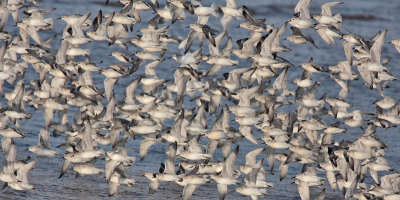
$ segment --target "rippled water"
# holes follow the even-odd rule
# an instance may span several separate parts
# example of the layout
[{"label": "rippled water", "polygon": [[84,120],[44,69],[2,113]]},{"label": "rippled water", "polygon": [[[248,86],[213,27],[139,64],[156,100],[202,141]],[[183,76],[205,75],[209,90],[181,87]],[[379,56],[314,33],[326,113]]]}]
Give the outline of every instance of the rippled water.
[{"label": "rippled water", "polygon": [[[37,157],[27,150],[29,146],[34,145],[38,142],[38,134],[44,122],[42,111],[28,110],[33,112],[33,118],[22,122],[22,130],[29,133],[25,139],[15,139],[18,146],[18,158],[21,159],[29,155],[34,159],[39,160],[38,165],[29,173],[29,181],[37,189],[30,191],[17,191],[7,188],[0,191],[0,199],[19,199],[23,198],[40,199],[100,199],[108,197],[107,186],[104,176],[87,176],[76,178],[71,170],[60,179],[57,178],[61,168],[63,152],[55,158]],[[399,21],[400,2],[396,0],[377,1],[373,0],[351,0],[332,9],[334,13],[340,12],[343,17],[343,27],[350,31],[367,37],[371,37],[380,30],[388,29],[386,41],[400,37],[400,28]],[[128,176],[137,179],[133,187],[120,186],[116,195],[111,198],[120,199],[132,198],[137,199],[165,199],[180,198],[182,187],[174,183],[161,183],[158,191],[152,195],[148,195],[148,179],[142,176],[144,171],[157,172],[159,167],[159,163],[165,160],[164,152],[168,148],[167,144],[156,144],[150,148],[147,157],[142,161],[137,161],[127,172]],[[57,8],[50,14],[54,19],[54,30],[41,33],[42,39],[57,33],[57,38],[53,45],[55,51],[60,45],[61,32],[67,23],[57,18],[64,15],[92,13],[91,20],[101,8],[105,14],[121,9],[116,6],[105,6],[104,1],[58,0],[44,0],[39,2],[42,8]],[[338,60],[345,60],[341,40],[331,47],[324,43],[314,31],[306,30],[306,34],[311,34],[320,48],[316,49],[308,44],[297,46],[288,42],[282,42],[294,51],[280,55],[297,66],[313,57],[315,62],[325,66],[336,65]],[[266,17],[268,23],[280,26],[292,16],[296,0],[244,1],[237,0],[238,7],[244,4],[254,11],[258,18]],[[291,164],[287,178],[280,182],[276,164],[273,174],[267,174],[267,180],[274,183],[275,187],[268,189],[268,194],[260,199],[299,199],[297,192],[297,186],[292,177],[301,171],[301,164]],[[375,90],[371,91],[360,81],[355,81],[350,84],[350,93],[347,100],[355,106],[349,111],[357,109],[374,112],[372,102],[379,98],[379,94]],[[399,129],[395,128],[386,130],[379,128],[376,135],[388,145],[385,154],[390,166],[399,171],[400,155],[400,145]],[[108,54],[116,50],[131,54],[139,50],[131,44],[128,52],[114,45],[109,47],[106,42],[93,42],[81,47],[91,49],[91,62],[104,62],[100,66],[104,68],[117,61]],[[400,71],[400,57],[392,45],[384,45],[382,60],[387,58],[391,59],[390,66],[395,77],[399,77]],[[321,83],[317,96],[327,91],[330,97],[338,93],[339,87],[326,75],[312,76]],[[193,194],[193,199],[218,199],[216,184],[200,186]],[[177,65],[173,60],[167,60],[157,67],[157,72],[160,78],[170,78]],[[128,84],[139,75],[144,73],[142,68],[136,73],[119,81],[115,87],[117,101],[123,97],[123,91]],[[240,150],[236,164],[244,164],[244,154],[258,147],[244,139],[238,142]],[[235,41],[241,38],[248,37],[249,31],[236,28],[240,23],[233,19],[228,33]],[[187,22],[183,24],[177,23],[170,26],[168,33],[187,37]],[[338,140],[344,139],[353,140],[362,134],[362,129],[350,129],[347,133],[334,138]],[[400,84],[394,81],[391,88],[384,90],[388,95],[399,97]],[[289,70],[288,81],[300,77],[301,69],[293,68]],[[320,5],[327,1],[314,0],[311,7],[311,14],[320,12]],[[334,199],[343,198],[338,192],[334,193],[328,186],[326,199]],[[39,78],[30,66],[26,75],[26,84],[30,80]],[[103,88],[104,75],[94,75],[93,78],[98,87]],[[134,141],[130,140],[127,146],[132,149],[138,151],[141,139]],[[177,45],[171,45],[164,57],[169,57],[178,52]],[[214,28],[222,30],[215,17],[210,17],[209,24]],[[55,147],[63,142],[63,137],[51,138],[51,146]],[[245,197],[235,192],[230,192],[226,198],[240,199]],[[6,30],[13,32],[15,28],[10,17]],[[249,60],[240,60],[239,66],[246,67],[250,65]],[[104,167],[104,161],[100,160],[96,163],[96,167]],[[4,88],[5,92],[11,91],[13,87],[6,84]],[[135,26],[135,30],[129,35],[133,37],[141,26]],[[151,15],[143,14],[143,21],[150,19]],[[3,108],[7,103],[4,98],[0,97]],[[215,160],[221,160],[221,153],[217,152]],[[188,20],[194,21],[196,17],[188,15]],[[202,1],[204,5],[210,5],[211,1]],[[226,3],[223,1],[217,1],[218,6]],[[256,137],[261,137],[262,133],[257,132]],[[368,175],[366,182],[372,182]],[[130,155],[139,157],[136,152]],[[283,37],[289,34],[289,28]],[[264,168],[268,167],[265,161]],[[203,69],[207,66],[202,65]]]}]

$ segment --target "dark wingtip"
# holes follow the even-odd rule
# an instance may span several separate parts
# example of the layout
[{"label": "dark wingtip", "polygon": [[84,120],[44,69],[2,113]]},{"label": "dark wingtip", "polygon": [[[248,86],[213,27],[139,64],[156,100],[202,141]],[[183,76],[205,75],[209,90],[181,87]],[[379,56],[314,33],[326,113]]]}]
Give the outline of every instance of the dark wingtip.
[{"label": "dark wingtip", "polygon": [[5,182],[2,188],[2,190],[8,186],[8,184],[9,183]]},{"label": "dark wingtip", "polygon": [[239,151],[239,145],[235,148],[234,152],[236,155]]}]

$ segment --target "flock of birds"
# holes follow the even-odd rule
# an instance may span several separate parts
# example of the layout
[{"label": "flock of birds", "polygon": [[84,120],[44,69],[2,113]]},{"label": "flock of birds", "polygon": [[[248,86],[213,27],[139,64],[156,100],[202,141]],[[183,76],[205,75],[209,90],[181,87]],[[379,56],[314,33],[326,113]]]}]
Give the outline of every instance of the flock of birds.
[{"label": "flock of birds", "polygon": [[[0,177],[5,186],[17,190],[30,190],[35,188],[28,182],[28,173],[39,161],[17,160],[17,145],[13,138],[24,138],[31,134],[20,130],[20,124],[33,116],[25,110],[27,105],[43,112],[44,123],[39,135],[39,145],[28,147],[32,153],[42,157],[52,157],[61,153],[50,145],[50,137],[65,136],[65,143],[57,147],[65,150],[59,179],[72,170],[79,176],[105,174],[109,195],[114,195],[120,185],[133,186],[136,181],[125,173],[136,161],[136,156],[130,156],[128,140],[141,139],[139,157],[145,160],[148,151],[155,143],[163,143],[169,147],[158,172],[147,172],[143,175],[149,179],[149,193],[155,193],[162,182],[174,182],[183,186],[182,199],[190,199],[196,188],[205,184],[216,183],[220,200],[229,195],[228,188],[235,186],[234,191],[254,199],[267,194],[267,189],[275,184],[265,181],[274,169],[275,160],[279,161],[279,180],[285,179],[291,163],[301,163],[304,167],[294,178],[301,200],[310,199],[310,187],[320,188],[314,199],[324,199],[326,188],[339,189],[345,198],[370,199],[400,199],[400,172],[387,172],[383,177],[377,174],[382,171],[393,171],[383,156],[386,145],[375,135],[377,128],[390,128],[400,124],[400,100],[386,95],[384,91],[390,81],[397,80],[387,67],[389,60],[380,60],[387,30],[381,31],[371,38],[341,32],[342,15],[332,13],[331,8],[344,2],[323,3],[321,14],[309,15],[311,0],[300,0],[294,9],[294,16],[279,28],[253,16],[251,10],[245,6],[237,7],[235,0],[226,0],[226,5],[203,6],[200,1],[168,0],[163,8],[156,0],[147,2],[142,0],[119,0],[125,7],[117,12],[103,14],[101,9],[92,21],[89,14],[64,16],[59,19],[66,23],[59,49],[53,49],[51,43],[57,35],[43,40],[39,33],[53,29],[53,18],[45,17],[55,9],[42,10],[34,0],[3,0],[0,9],[0,38],[2,45],[0,52],[0,91],[3,95],[3,86],[12,88],[11,92],[4,94],[9,104],[0,111],[1,146],[5,161]],[[336,39],[342,39],[346,58],[335,66],[322,67],[311,59],[301,65],[302,75],[293,81],[297,89],[293,92],[288,89],[287,72],[295,66],[281,56],[292,50],[280,43],[284,40],[297,44],[308,43],[318,49],[312,37],[303,33],[304,29],[315,30],[328,45],[336,44]],[[110,55],[122,64],[112,64],[104,68],[96,66],[102,64],[90,62],[90,51],[79,46],[97,40],[126,49],[134,45],[140,50],[131,55],[116,51]],[[375,89],[383,97],[375,102],[375,113],[352,109],[353,105],[346,102],[351,82],[364,81],[367,89]],[[321,83],[313,80],[313,76],[327,75],[342,88],[336,96],[315,96]],[[185,23],[186,15],[196,15],[198,20],[187,27],[191,30],[185,39],[169,34],[175,23]],[[158,78],[156,68],[170,57],[176,61],[173,79],[169,80]],[[233,19],[241,22],[238,28],[251,30],[249,37],[234,41],[228,30]],[[246,154],[246,164],[236,165],[240,140],[249,140],[255,148]],[[132,79],[120,102],[116,101],[114,87],[120,78]],[[350,128],[364,133],[353,141],[336,141],[334,135],[345,134]],[[93,83],[92,73],[105,75],[104,91]],[[18,33],[10,34],[5,29],[10,13],[18,29]],[[25,71],[32,65],[40,80],[25,81]],[[170,43],[178,43],[181,53],[166,57]],[[154,17],[148,22],[141,21],[141,12],[152,12]],[[207,25],[210,17],[220,20],[221,28]],[[130,36],[138,23],[149,25],[139,29],[140,35]],[[250,66],[239,66],[236,59],[247,59]],[[105,158],[105,168],[96,168],[95,162]],[[290,24],[291,36],[280,38]],[[400,40],[391,40],[394,46],[400,53]],[[213,156],[219,148],[224,158],[219,160]],[[364,182],[369,173],[375,183],[368,184]],[[297,106],[293,111],[282,109],[291,105]],[[221,69],[231,66],[229,72],[221,74]],[[139,68],[144,68],[145,74],[136,75]],[[68,113],[76,110],[71,121],[68,117]],[[198,67],[202,64],[208,66],[206,71]],[[112,149],[105,153],[104,147]]]}]

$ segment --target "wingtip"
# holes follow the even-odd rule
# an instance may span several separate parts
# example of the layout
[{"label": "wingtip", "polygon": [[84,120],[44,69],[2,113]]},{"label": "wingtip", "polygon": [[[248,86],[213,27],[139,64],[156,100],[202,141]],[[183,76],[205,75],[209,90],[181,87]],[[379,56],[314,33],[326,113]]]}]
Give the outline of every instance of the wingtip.
[{"label": "wingtip", "polygon": [[236,155],[239,151],[239,146],[238,144],[234,151],[234,152]]}]

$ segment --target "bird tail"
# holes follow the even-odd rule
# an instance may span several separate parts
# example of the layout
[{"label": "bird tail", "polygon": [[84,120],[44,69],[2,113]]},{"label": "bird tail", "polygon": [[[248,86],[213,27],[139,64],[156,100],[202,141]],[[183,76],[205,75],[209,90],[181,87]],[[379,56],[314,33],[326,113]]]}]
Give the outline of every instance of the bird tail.
[{"label": "bird tail", "polygon": [[212,11],[212,15],[216,17],[218,17],[219,13],[219,10],[215,2],[211,5]]},{"label": "bird tail", "polygon": [[40,45],[43,46],[45,48],[51,49],[51,43],[56,37],[56,35],[53,36],[49,38]]},{"label": "bird tail", "polygon": [[339,13],[335,15],[334,18],[337,22],[341,23],[342,21],[342,17],[340,13]]}]

